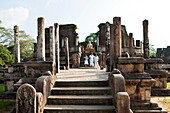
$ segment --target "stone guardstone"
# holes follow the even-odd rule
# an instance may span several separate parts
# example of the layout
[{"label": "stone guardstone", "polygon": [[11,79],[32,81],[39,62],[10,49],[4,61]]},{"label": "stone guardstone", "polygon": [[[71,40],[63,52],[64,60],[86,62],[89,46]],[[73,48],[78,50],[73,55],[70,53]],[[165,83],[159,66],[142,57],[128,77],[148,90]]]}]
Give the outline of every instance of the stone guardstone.
[{"label": "stone guardstone", "polygon": [[36,91],[34,87],[32,85],[28,84],[25,84],[20,87],[19,88],[17,91],[16,98],[16,113],[36,113]]}]

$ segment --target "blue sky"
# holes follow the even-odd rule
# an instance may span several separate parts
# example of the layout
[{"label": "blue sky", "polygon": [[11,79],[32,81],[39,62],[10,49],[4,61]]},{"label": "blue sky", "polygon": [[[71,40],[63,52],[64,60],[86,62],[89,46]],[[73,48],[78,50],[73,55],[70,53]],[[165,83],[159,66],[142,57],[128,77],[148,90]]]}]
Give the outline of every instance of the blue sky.
[{"label": "blue sky", "polygon": [[31,35],[35,39],[37,35],[37,17],[45,17],[45,26],[47,27],[51,26],[55,23],[64,24],[76,24],[80,30],[76,30],[79,33],[80,41],[84,41],[85,37],[91,33],[99,31],[97,26],[101,23],[104,23],[108,21],[113,24],[113,17],[117,16],[121,17],[121,21],[122,25],[125,25],[128,33],[132,32],[135,39],[143,40],[143,30],[142,21],[145,19],[149,20],[149,36],[150,44],[155,45],[155,48],[160,47],[165,47],[170,45],[170,34],[169,36],[170,28],[170,17],[169,13],[170,9],[169,4],[170,6],[170,0],[1,0],[0,9],[0,20],[2,20],[2,26],[13,28],[14,25],[18,25],[21,30],[25,30],[27,34]]}]

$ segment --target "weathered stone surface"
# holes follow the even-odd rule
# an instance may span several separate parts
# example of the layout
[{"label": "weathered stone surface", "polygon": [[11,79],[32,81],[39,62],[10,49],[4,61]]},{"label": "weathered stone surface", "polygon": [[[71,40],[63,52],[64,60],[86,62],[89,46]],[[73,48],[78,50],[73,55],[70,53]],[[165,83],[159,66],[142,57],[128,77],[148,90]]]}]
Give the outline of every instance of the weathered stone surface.
[{"label": "weathered stone surface", "polygon": [[69,52],[68,41],[68,37],[66,37],[64,38],[65,52],[65,59],[66,65],[66,69],[69,70]]},{"label": "weathered stone surface", "polygon": [[78,54],[74,54],[71,56],[72,62],[72,68],[75,68],[80,67],[80,55]]},{"label": "weathered stone surface", "polygon": [[143,48],[144,54],[144,58],[149,58],[149,44],[148,31],[148,20],[144,20],[143,23]]},{"label": "weathered stone surface", "polygon": [[133,33],[129,33],[129,52],[130,56],[133,56]]},{"label": "weathered stone surface", "polygon": [[16,24],[16,26],[14,26],[14,57],[15,63],[20,63],[20,50],[19,37],[19,28]]},{"label": "weathered stone surface", "polygon": [[[121,57],[121,48],[122,50],[121,41],[121,18],[119,17],[114,17],[113,20],[113,30],[114,44],[114,60],[115,64],[119,63],[117,61],[118,57]],[[113,66],[116,67],[117,69],[117,66]]]},{"label": "weathered stone surface", "polygon": [[43,97],[42,93],[38,92],[36,94],[36,113],[43,113],[44,106],[42,105],[43,101]]},{"label": "weathered stone surface", "polygon": [[116,97],[117,101],[116,99],[117,103],[117,113],[133,113],[130,108],[130,100],[129,96],[127,92],[118,92],[116,96],[117,98]]},{"label": "weathered stone surface", "polygon": [[44,23],[44,18],[43,17],[39,17],[38,20],[38,30],[37,45],[37,60],[45,61],[45,38]]},{"label": "weathered stone surface", "polygon": [[56,56],[55,54],[56,58],[56,72],[59,73],[60,73],[60,59],[59,55],[60,57],[59,48],[59,25],[60,24],[56,23],[54,25],[55,30],[54,28],[55,40],[55,49],[56,51],[55,52]]},{"label": "weathered stone surface", "polygon": [[36,113],[36,91],[34,87],[28,84],[26,84],[22,85],[17,91],[16,100],[16,113]]}]

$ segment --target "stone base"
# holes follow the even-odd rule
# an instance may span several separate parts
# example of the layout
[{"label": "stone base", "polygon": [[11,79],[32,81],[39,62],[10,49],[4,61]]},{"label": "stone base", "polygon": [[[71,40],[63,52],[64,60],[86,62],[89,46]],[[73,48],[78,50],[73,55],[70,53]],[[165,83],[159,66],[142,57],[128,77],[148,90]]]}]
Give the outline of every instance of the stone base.
[{"label": "stone base", "polygon": [[133,112],[134,113],[167,113],[167,111],[163,110],[162,109],[160,106],[159,108],[157,103],[154,103],[147,101],[140,102],[142,101],[139,102],[131,102],[131,108]]},{"label": "stone base", "polygon": [[151,88],[151,95],[154,96],[170,96],[170,89],[162,88]]}]

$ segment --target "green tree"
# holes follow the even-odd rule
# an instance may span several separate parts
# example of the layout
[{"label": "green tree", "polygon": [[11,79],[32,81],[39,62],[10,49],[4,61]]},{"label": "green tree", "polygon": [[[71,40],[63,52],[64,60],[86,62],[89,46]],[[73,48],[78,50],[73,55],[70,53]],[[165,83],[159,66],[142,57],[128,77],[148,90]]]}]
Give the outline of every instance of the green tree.
[{"label": "green tree", "polygon": [[8,63],[13,63],[14,61],[14,57],[12,53],[11,55],[11,52],[7,49],[8,48],[2,45],[0,45],[0,64],[3,65],[7,64]]},{"label": "green tree", "polygon": [[92,42],[96,42],[97,35],[95,34],[97,33],[91,33],[90,35],[86,37],[85,42],[91,41]]},{"label": "green tree", "polygon": [[149,47],[149,56],[157,57],[156,56],[156,51],[154,47],[155,46],[150,44]]},{"label": "green tree", "polygon": [[[25,58],[32,57],[33,53],[33,45],[34,47],[33,43],[35,43],[35,39],[33,39],[22,30],[19,31],[20,48],[21,55],[21,59]],[[1,24],[1,20],[0,22],[0,44],[5,45],[6,45],[11,53],[12,54],[13,54],[14,48],[14,33],[13,29],[9,28],[2,27]]]}]

